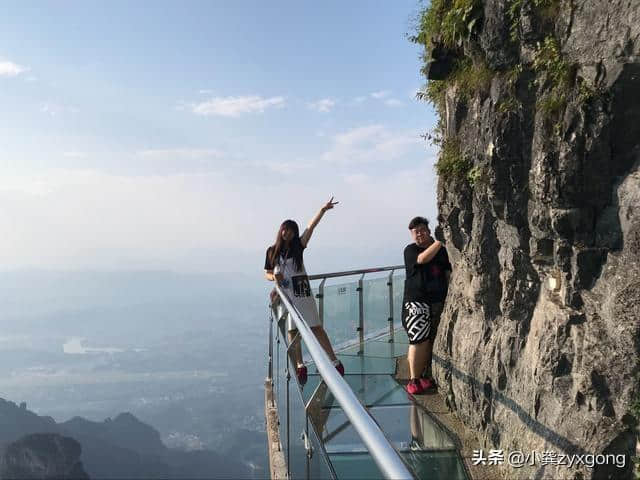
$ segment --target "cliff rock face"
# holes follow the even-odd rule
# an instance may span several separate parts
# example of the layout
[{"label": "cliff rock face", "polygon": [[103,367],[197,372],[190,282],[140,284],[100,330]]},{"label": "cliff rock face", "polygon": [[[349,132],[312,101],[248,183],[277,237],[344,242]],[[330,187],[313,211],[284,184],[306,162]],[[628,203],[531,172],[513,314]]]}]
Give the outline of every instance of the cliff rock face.
[{"label": "cliff rock face", "polygon": [[0,478],[13,479],[89,479],[80,461],[81,447],[76,440],[56,434],[47,433],[45,434],[30,434],[8,445],[0,460]]},{"label": "cliff rock face", "polygon": [[[466,424],[477,430],[486,448],[573,454],[624,454],[625,467],[619,468],[610,456],[608,465],[567,467],[537,460],[535,464],[508,470],[508,478],[633,478],[629,458],[635,454],[637,421],[629,412],[639,396],[640,344],[640,77],[640,3],[636,0],[562,0],[551,19],[536,12],[536,0],[522,0],[517,10],[507,0],[486,0],[476,45],[489,68],[496,72],[487,91],[462,101],[455,83],[447,87],[443,120],[444,138],[457,138],[462,155],[473,164],[473,180],[439,181],[438,202],[446,245],[454,267],[447,303],[434,348],[434,374],[450,405]],[[549,25],[571,80],[554,106],[549,100],[555,94],[551,68],[535,68],[535,60],[546,37],[543,24]],[[524,66],[515,77],[506,73],[518,65]]]}]

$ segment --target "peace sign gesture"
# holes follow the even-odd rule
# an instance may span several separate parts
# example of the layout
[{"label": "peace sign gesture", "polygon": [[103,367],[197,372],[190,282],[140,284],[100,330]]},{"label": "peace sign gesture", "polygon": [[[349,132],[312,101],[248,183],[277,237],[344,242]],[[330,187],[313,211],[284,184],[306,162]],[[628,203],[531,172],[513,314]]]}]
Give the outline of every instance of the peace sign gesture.
[{"label": "peace sign gesture", "polygon": [[330,200],[322,207],[322,211],[325,212],[330,209],[335,208],[333,207],[339,203],[339,202],[336,201],[336,202],[333,201],[334,197],[332,196]]}]

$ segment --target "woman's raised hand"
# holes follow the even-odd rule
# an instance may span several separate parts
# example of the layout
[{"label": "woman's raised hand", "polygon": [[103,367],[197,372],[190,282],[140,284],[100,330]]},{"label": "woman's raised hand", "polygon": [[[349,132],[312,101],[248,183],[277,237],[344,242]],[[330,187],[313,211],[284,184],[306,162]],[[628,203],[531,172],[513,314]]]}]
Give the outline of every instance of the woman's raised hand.
[{"label": "woman's raised hand", "polygon": [[322,208],[323,211],[326,211],[330,209],[334,208],[335,205],[339,203],[338,201],[334,202],[333,199],[334,197],[332,196],[331,198]]}]

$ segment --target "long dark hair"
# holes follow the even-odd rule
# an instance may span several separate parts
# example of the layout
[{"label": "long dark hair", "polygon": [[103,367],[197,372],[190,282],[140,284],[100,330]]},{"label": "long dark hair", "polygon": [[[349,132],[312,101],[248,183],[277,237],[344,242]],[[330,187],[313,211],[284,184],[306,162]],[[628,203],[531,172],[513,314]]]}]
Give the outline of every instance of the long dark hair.
[{"label": "long dark hair", "polygon": [[289,244],[289,256],[293,258],[296,270],[301,270],[303,265],[303,246],[300,239],[299,232],[299,228],[296,222],[292,220],[285,220],[281,225],[278,230],[275,243],[270,248],[270,263],[275,266],[277,263],[282,251],[284,250],[285,244],[281,233],[283,229],[288,229],[292,231],[294,235]]}]

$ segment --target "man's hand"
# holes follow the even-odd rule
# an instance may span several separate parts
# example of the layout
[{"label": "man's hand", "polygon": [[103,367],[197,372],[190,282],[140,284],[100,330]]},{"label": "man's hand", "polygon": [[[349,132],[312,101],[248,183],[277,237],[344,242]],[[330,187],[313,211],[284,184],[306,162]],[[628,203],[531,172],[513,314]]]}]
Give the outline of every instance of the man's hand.
[{"label": "man's hand", "polygon": [[442,244],[440,241],[436,240],[425,250],[418,255],[417,259],[417,263],[422,264],[427,263],[433,259],[438,252],[442,246]]}]

